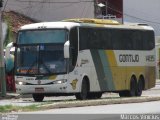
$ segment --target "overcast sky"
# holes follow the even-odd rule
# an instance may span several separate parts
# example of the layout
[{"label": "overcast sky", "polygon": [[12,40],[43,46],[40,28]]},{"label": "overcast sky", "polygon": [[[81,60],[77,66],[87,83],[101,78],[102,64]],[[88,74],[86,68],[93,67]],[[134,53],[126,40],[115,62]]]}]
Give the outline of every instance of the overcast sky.
[{"label": "overcast sky", "polygon": [[138,22],[147,23],[152,26],[153,26],[156,32],[156,35],[160,36],[160,13],[159,15],[160,9],[160,0],[124,0],[124,21],[131,22]]}]

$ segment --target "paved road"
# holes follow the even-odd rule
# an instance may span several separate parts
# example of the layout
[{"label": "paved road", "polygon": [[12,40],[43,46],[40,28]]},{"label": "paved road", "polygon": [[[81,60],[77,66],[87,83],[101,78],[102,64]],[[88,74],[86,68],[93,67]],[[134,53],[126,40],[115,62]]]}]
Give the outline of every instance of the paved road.
[{"label": "paved road", "polygon": [[31,112],[29,114],[33,113],[40,114],[149,114],[147,113],[152,114],[160,114],[160,101],[155,101],[157,102],[150,102],[138,103],[122,104],[114,104],[110,105],[94,106],[81,107],[71,108],[56,109],[52,109],[43,111]]},{"label": "paved road", "polygon": [[[64,115],[60,114],[28,114],[30,115],[26,114],[10,114],[7,118],[7,115],[3,115],[2,118],[2,120],[122,120],[123,115],[124,116],[123,114],[121,118],[121,115],[119,114],[115,115],[101,114],[95,114],[97,115],[89,114],[84,114],[86,115],[82,114],[62,114]],[[1,115],[0,117],[1,119]]]}]

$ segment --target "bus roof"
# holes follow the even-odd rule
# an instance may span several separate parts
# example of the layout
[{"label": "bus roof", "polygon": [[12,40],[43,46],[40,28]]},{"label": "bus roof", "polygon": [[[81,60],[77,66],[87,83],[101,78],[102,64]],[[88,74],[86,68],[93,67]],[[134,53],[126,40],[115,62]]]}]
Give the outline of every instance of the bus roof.
[{"label": "bus roof", "polygon": [[44,22],[31,24],[25,25],[20,28],[20,30],[39,29],[53,29],[51,28],[64,29],[62,28],[71,29],[72,27],[79,26],[80,26],[101,27],[115,28],[122,29],[136,29],[149,30],[153,30],[153,28],[152,27],[145,24],[121,24],[114,20],[95,19],[83,18],[81,19],[69,19],[61,21],[55,22]]},{"label": "bus roof", "polygon": [[20,30],[24,30],[35,29],[47,29],[56,28],[61,29],[65,28],[69,29],[75,26],[80,26],[80,24],[79,23],[67,22],[42,22],[38,23],[28,24],[21,27]]},{"label": "bus roof", "polygon": [[97,19],[84,18],[80,18],[76,19],[67,19],[62,21],[71,22],[85,23],[90,23],[97,24],[110,25],[119,25],[120,23],[118,21],[106,19]]}]

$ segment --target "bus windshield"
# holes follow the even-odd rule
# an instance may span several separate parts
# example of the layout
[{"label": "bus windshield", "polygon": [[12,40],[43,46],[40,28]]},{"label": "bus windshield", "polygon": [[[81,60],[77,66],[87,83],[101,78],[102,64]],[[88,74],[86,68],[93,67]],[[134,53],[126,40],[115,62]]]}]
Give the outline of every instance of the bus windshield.
[{"label": "bus windshield", "polygon": [[60,29],[56,30],[58,29],[50,29],[48,30],[32,30],[20,31],[18,35],[18,39],[17,43],[20,44],[32,44],[47,43],[63,43],[67,40],[65,39],[66,37],[66,30]]},{"label": "bus windshield", "polygon": [[63,50],[64,48],[64,44],[66,40],[66,31],[64,30],[38,30],[40,31],[37,30],[33,31],[22,31],[19,33],[18,40],[17,39],[18,44],[16,52],[16,73],[19,74],[33,74],[31,75],[38,74],[56,74],[65,73],[66,71],[66,61],[64,58],[64,54]]}]

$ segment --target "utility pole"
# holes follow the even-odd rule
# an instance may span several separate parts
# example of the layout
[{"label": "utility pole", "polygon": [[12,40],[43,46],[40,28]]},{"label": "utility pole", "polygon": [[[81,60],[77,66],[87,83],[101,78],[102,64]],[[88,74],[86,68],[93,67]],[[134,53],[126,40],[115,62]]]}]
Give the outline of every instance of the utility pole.
[{"label": "utility pole", "polygon": [[3,47],[2,32],[2,12],[3,0],[0,0],[0,82],[1,88],[0,86],[1,90],[1,96],[4,97],[6,96],[6,87],[5,72],[4,57]]}]

